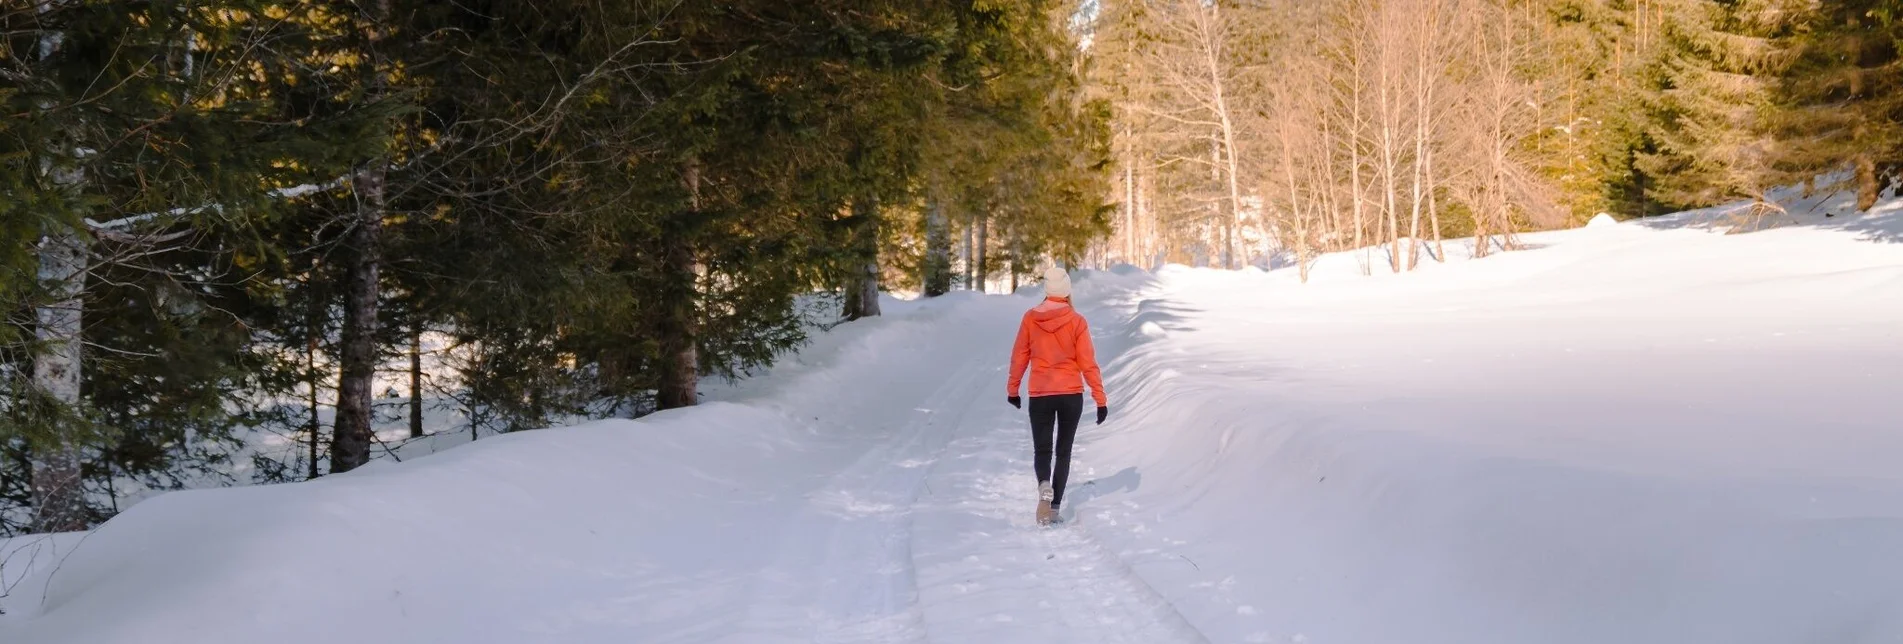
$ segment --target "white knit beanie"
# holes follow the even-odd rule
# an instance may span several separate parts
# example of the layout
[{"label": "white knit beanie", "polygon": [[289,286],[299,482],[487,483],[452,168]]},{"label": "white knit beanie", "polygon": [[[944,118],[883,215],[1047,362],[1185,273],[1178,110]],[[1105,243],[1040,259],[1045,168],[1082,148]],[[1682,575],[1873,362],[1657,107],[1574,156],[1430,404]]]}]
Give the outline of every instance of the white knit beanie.
[{"label": "white knit beanie", "polygon": [[1046,268],[1044,273],[1045,289],[1047,297],[1068,298],[1071,293],[1071,281],[1066,271],[1059,266],[1053,265]]}]

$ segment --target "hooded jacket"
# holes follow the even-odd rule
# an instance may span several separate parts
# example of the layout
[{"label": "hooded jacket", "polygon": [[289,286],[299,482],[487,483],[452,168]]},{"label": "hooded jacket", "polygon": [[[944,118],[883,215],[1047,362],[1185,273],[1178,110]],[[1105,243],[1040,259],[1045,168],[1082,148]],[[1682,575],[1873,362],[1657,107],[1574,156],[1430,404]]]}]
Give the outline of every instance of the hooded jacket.
[{"label": "hooded jacket", "polygon": [[1030,367],[1029,397],[1083,393],[1086,382],[1097,407],[1108,405],[1086,320],[1071,307],[1068,298],[1052,297],[1026,313],[1022,319],[1013,350],[1008,385],[1008,396],[1018,396],[1026,367]]}]

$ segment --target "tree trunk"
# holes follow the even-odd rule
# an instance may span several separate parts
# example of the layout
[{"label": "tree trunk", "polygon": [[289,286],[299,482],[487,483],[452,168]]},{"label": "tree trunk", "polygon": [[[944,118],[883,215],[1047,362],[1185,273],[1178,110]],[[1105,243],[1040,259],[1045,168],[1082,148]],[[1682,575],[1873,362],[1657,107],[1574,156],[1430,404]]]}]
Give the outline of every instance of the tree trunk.
[{"label": "tree trunk", "polygon": [[1381,122],[1381,170],[1380,177],[1383,193],[1383,213],[1389,237],[1391,270],[1396,273],[1402,270],[1401,245],[1395,190],[1397,163],[1395,156],[1397,117],[1390,94],[1391,84],[1389,75],[1391,64],[1385,49],[1392,46],[1384,40],[1378,96]]},{"label": "tree trunk", "polygon": [[1316,184],[1319,194],[1320,207],[1324,210],[1326,227],[1325,234],[1327,242],[1321,246],[1326,250],[1335,250],[1342,240],[1339,217],[1339,210],[1335,201],[1332,173],[1335,169],[1334,148],[1334,139],[1331,116],[1324,113],[1320,114],[1321,130],[1320,148],[1322,153],[1319,172],[1315,176]]},{"label": "tree trunk", "polygon": [[1406,255],[1407,269],[1411,271],[1418,267],[1421,225],[1423,210],[1422,180],[1420,166],[1418,162],[1414,166],[1411,193],[1411,199],[1410,232]]},{"label": "tree trunk", "polygon": [[656,409],[671,409],[697,405],[697,387],[699,375],[697,348],[697,261],[690,244],[677,235],[666,242],[665,260],[669,283],[662,293],[664,317],[659,329],[662,366],[656,401]]},{"label": "tree trunk", "polygon": [[[357,213],[347,244],[352,252],[351,264],[347,267],[344,311],[339,346],[340,375],[330,457],[331,473],[343,473],[368,463],[373,435],[372,390],[376,366],[376,346],[379,324],[381,227],[386,205],[385,183],[389,166],[388,158],[380,155],[359,168],[353,181]],[[386,32],[384,23],[390,16],[390,0],[378,0],[372,9],[367,45],[369,60],[365,82],[368,99],[377,101],[383,97],[388,81],[380,51]]]},{"label": "tree trunk", "polygon": [[1229,198],[1230,215],[1225,222],[1225,268],[1232,270],[1239,269],[1243,263],[1238,256],[1237,239],[1241,222],[1241,201],[1238,180],[1238,167],[1234,143],[1233,131],[1226,112],[1223,118],[1224,151]]},{"label": "tree trunk", "polygon": [[[664,268],[667,278],[660,293],[662,316],[658,329],[661,358],[660,380],[657,387],[656,408],[661,410],[695,406],[698,401],[697,387],[699,376],[697,344],[698,296],[698,265],[695,252],[686,235],[676,233],[664,238]],[[689,212],[684,216],[697,217],[701,207],[699,188],[701,177],[697,159],[688,159],[683,169],[683,180],[689,194]]]},{"label": "tree trunk", "polygon": [[[1216,258],[1209,264],[1230,270],[1231,253],[1231,224],[1234,215],[1225,210],[1228,204],[1223,200],[1211,201],[1208,206],[1212,212],[1210,221],[1216,222],[1218,229],[1214,252],[1210,253]],[[1210,139],[1210,165],[1211,179],[1219,183],[1223,182],[1224,177],[1222,141],[1219,136]]]},{"label": "tree trunk", "polygon": [[[45,230],[39,248],[37,279],[51,287],[52,301],[36,310],[36,340],[42,344],[41,351],[33,356],[33,382],[38,391],[60,406],[45,440],[31,444],[31,485],[36,510],[30,528],[36,532],[65,532],[87,529],[91,519],[84,494],[78,424],[83,368],[83,315],[85,284],[90,262],[88,241],[81,231],[55,224]],[[67,202],[77,204],[85,179],[84,170],[59,161],[44,169]],[[37,43],[42,63],[59,51],[64,34],[50,31]],[[51,2],[41,2],[35,9],[43,14],[55,8]],[[57,155],[70,154],[76,146],[70,145],[50,151]]]},{"label": "tree trunk", "polygon": [[1139,171],[1135,180],[1135,206],[1140,233],[1137,250],[1141,260],[1136,264],[1149,271],[1158,268],[1154,260],[1155,249],[1158,245],[1155,235],[1155,226],[1148,199],[1144,174]]},{"label": "tree trunk", "polygon": [[1634,171],[1634,180],[1636,191],[1638,216],[1643,217],[1648,216],[1649,212],[1646,190],[1646,175],[1642,172],[1638,171]]},{"label": "tree trunk", "polygon": [[1398,215],[1393,184],[1394,164],[1389,136],[1384,133],[1383,168],[1384,211],[1390,243],[1390,262],[1392,271],[1396,273],[1401,272],[1401,240],[1399,236]]},{"label": "tree trunk", "polygon": [[1438,217],[1436,191],[1432,161],[1434,154],[1434,147],[1431,139],[1434,132],[1435,83],[1443,69],[1443,60],[1439,48],[1440,4],[1437,0],[1430,8],[1426,33],[1421,44],[1422,58],[1428,59],[1436,69],[1428,70],[1429,63],[1422,63],[1417,90],[1419,104],[1417,129],[1419,140],[1417,144],[1417,163],[1423,176],[1428,215],[1433,239],[1433,256],[1437,262],[1445,262],[1440,223]]},{"label": "tree trunk", "polygon": [[980,213],[977,217],[977,230],[975,272],[974,286],[980,293],[988,291],[987,263],[988,259],[988,214]]},{"label": "tree trunk", "polygon": [[1236,237],[1238,236],[1241,216],[1241,200],[1239,186],[1239,167],[1235,131],[1224,84],[1225,76],[1219,56],[1222,34],[1216,31],[1220,28],[1220,3],[1212,3],[1208,5],[1210,13],[1207,28],[1203,30],[1203,57],[1210,82],[1211,102],[1220,125],[1222,163],[1226,176],[1229,206],[1229,216],[1225,222],[1224,247],[1224,269],[1238,269]]},{"label": "tree trunk", "polygon": [[924,297],[935,297],[950,292],[952,280],[952,264],[951,259],[952,245],[949,221],[942,200],[933,197],[927,205],[926,220],[926,255],[922,282]]},{"label": "tree trunk", "polygon": [[1489,120],[1489,166],[1487,170],[1485,208],[1474,209],[1476,250],[1475,257],[1485,257],[1492,253],[1494,227],[1505,230],[1510,224],[1506,211],[1505,172],[1507,153],[1504,141],[1504,112],[1507,108],[1505,102],[1511,99],[1499,95],[1497,90]]},{"label": "tree trunk", "polygon": [[1364,189],[1361,178],[1362,159],[1360,145],[1362,141],[1363,125],[1361,96],[1363,63],[1358,50],[1355,54],[1351,95],[1350,99],[1352,119],[1352,128],[1345,138],[1350,150],[1351,202],[1354,222],[1353,247],[1363,250],[1364,256],[1361,266],[1364,275],[1371,274],[1371,262],[1372,244],[1366,243],[1364,233],[1366,226],[1365,218]]},{"label": "tree trunk", "polygon": [[1486,257],[1490,254],[1491,238],[1486,225],[1487,216],[1483,214],[1482,208],[1474,208],[1472,216],[1474,228],[1474,239],[1475,249],[1471,257],[1478,259]]},{"label": "tree trunk", "polygon": [[[309,436],[308,448],[309,452],[308,479],[318,478],[321,474],[318,463],[320,456],[321,425],[319,417],[319,395],[320,379],[315,360],[319,343],[319,336],[323,331],[321,317],[324,301],[312,293],[308,295],[306,359],[307,363],[307,374],[309,390],[307,431]],[[316,277],[316,264],[312,268],[312,282]]]},{"label": "tree trunk", "polygon": [[1226,222],[1228,229],[1226,233],[1225,252],[1228,257],[1225,268],[1233,270],[1238,269],[1247,261],[1240,256],[1239,241],[1241,221],[1241,200],[1239,186],[1239,169],[1234,140],[1233,128],[1226,113],[1223,119],[1224,148],[1230,216]]},{"label": "tree trunk", "polygon": [[379,281],[381,228],[384,209],[384,184],[387,169],[383,159],[369,163],[357,173],[354,186],[358,204],[355,225],[349,237],[349,245],[353,253],[346,277],[346,297],[340,349],[340,376],[331,450],[331,473],[346,472],[368,463],[373,437],[372,390],[376,367],[380,285]]},{"label": "tree trunk", "polygon": [[415,438],[424,436],[421,354],[420,342],[422,333],[421,322],[412,322],[410,342],[410,386],[409,419],[410,437]]},{"label": "tree trunk", "polygon": [[1278,129],[1281,134],[1282,168],[1289,200],[1289,211],[1294,220],[1296,232],[1295,248],[1298,267],[1298,275],[1301,283],[1307,283],[1309,276],[1309,245],[1306,222],[1299,208],[1299,197],[1295,175],[1295,169],[1293,124],[1289,122],[1293,117],[1292,111],[1285,108],[1288,113],[1281,115],[1281,122]]},{"label": "tree trunk", "polygon": [[1416,99],[1414,161],[1412,168],[1410,233],[1407,256],[1407,269],[1411,271],[1418,267],[1421,225],[1423,210],[1423,188],[1424,160],[1427,154],[1427,141],[1429,137],[1427,95],[1429,79],[1426,69],[1426,50],[1431,47],[1431,39],[1423,39],[1428,42],[1418,43],[1415,95]]},{"label": "tree trunk", "polygon": [[1123,202],[1125,219],[1124,226],[1124,245],[1123,252],[1126,261],[1133,265],[1139,265],[1137,258],[1139,254],[1139,234],[1137,226],[1135,171],[1135,154],[1134,143],[1131,139],[1130,126],[1127,121],[1124,125],[1125,152],[1123,180],[1124,196]]},{"label": "tree trunk", "polygon": [[1398,140],[1401,126],[1400,99],[1396,94],[1400,91],[1396,55],[1399,37],[1394,28],[1396,19],[1392,14],[1400,9],[1384,5],[1376,5],[1371,20],[1376,21],[1376,64],[1377,78],[1376,95],[1378,114],[1380,166],[1378,176],[1382,192],[1382,217],[1385,222],[1391,271],[1399,273],[1404,265],[1402,253],[1397,200]]},{"label": "tree trunk", "polygon": [[1447,260],[1442,242],[1443,238],[1440,221],[1438,217],[1437,200],[1434,189],[1432,167],[1432,152],[1431,147],[1424,162],[1426,167],[1425,171],[1428,184],[1427,198],[1428,202],[1428,210],[1433,238],[1434,257],[1436,261],[1443,263]]},{"label": "tree trunk", "polygon": [[1021,269],[1019,264],[1020,248],[1019,232],[1008,224],[1003,232],[1005,243],[1007,278],[1007,287],[1006,294],[1015,294],[1019,287],[1019,274]]},{"label": "tree trunk", "polygon": [[1878,202],[1880,186],[1877,176],[1875,160],[1868,152],[1857,154],[1855,161],[1855,167],[1857,187],[1857,211],[1862,212],[1867,212]]},{"label": "tree trunk", "polygon": [[974,275],[973,271],[974,259],[974,227],[970,221],[963,226],[963,271],[962,275],[965,290],[974,290]]},{"label": "tree trunk", "polygon": [[853,202],[854,220],[851,242],[855,248],[859,267],[851,271],[847,281],[843,317],[849,321],[880,315],[878,299],[880,274],[878,261],[879,223],[879,207],[876,198],[863,197]]},{"label": "tree trunk", "polygon": [[[34,358],[33,372],[35,387],[63,408],[47,442],[34,444],[32,481],[36,507],[33,528],[35,532],[66,532],[86,529],[91,521],[83,487],[80,449],[76,439],[80,429],[74,421],[80,401],[83,348],[82,312],[88,257],[88,243],[79,231],[55,226],[42,239],[39,255],[38,279],[51,285],[54,302],[38,309],[36,338],[44,348]],[[76,188],[80,175],[76,169],[56,170],[54,181],[70,190]]]}]

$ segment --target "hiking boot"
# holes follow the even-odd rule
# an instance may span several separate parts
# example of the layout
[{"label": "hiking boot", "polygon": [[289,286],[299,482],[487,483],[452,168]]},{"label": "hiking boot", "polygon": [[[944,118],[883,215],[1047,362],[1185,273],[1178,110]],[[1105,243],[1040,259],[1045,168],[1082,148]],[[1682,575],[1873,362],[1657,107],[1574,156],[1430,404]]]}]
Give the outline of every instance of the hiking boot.
[{"label": "hiking boot", "polygon": [[1040,500],[1047,503],[1054,499],[1054,489],[1052,485],[1049,481],[1040,482]]},{"label": "hiking boot", "polygon": [[1039,525],[1044,526],[1051,525],[1059,521],[1058,513],[1056,509],[1051,506],[1048,500],[1040,500],[1037,507],[1037,521]]}]

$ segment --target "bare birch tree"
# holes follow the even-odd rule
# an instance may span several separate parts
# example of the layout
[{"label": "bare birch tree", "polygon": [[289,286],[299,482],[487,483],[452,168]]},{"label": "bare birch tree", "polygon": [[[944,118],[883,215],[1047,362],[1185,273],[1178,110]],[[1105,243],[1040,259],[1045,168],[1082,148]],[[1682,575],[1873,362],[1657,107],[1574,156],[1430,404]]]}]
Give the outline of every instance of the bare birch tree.
[{"label": "bare birch tree", "polygon": [[[1194,0],[1105,0],[1120,16],[1141,15],[1145,29],[1110,36],[1137,39],[1098,44],[1138,53],[1118,73],[1117,83],[1152,82],[1150,93],[1122,95],[1117,114],[1123,175],[1115,197],[1122,205],[1120,252],[1137,255],[1143,242],[1211,238],[1202,223],[1214,221],[1223,265],[1233,265],[1237,231],[1250,203],[1264,204],[1264,230],[1305,268],[1318,252],[1356,250],[1366,274],[1379,246],[1394,273],[1416,268],[1423,250],[1438,261],[1445,261],[1444,235],[1474,230],[1482,240],[1510,234],[1516,227],[1557,225],[1553,200],[1531,148],[1536,146],[1542,100],[1529,47],[1540,39],[1528,9],[1500,0],[1285,0],[1245,5]],[[1472,222],[1444,222],[1450,199]],[[1144,225],[1161,226],[1155,236],[1133,234]]]},{"label": "bare birch tree", "polygon": [[1241,161],[1238,130],[1240,118],[1234,98],[1235,72],[1231,62],[1234,25],[1220,3],[1206,3],[1199,0],[1167,0],[1150,13],[1158,37],[1148,49],[1145,61],[1169,101],[1140,107],[1144,114],[1170,125],[1184,141],[1207,141],[1208,157],[1185,150],[1171,155],[1172,162],[1209,166],[1222,193],[1216,218],[1221,222],[1220,261],[1226,267],[1238,267],[1236,238],[1243,208]]}]

